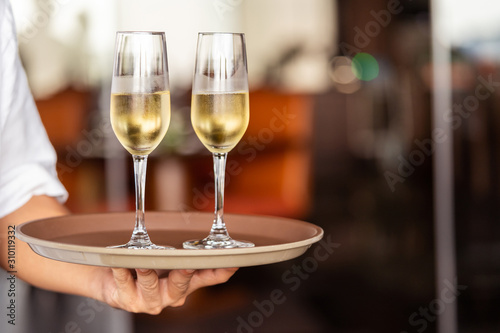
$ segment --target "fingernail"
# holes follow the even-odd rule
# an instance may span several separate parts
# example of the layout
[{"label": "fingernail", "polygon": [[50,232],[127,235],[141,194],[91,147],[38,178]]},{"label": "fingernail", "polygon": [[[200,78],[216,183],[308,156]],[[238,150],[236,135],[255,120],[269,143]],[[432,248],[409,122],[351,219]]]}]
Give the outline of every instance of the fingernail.
[{"label": "fingernail", "polygon": [[138,269],[136,270],[141,273],[145,273],[150,270],[148,269]]},{"label": "fingernail", "polygon": [[193,269],[186,269],[185,272],[189,274],[191,274],[195,272],[195,270]]}]

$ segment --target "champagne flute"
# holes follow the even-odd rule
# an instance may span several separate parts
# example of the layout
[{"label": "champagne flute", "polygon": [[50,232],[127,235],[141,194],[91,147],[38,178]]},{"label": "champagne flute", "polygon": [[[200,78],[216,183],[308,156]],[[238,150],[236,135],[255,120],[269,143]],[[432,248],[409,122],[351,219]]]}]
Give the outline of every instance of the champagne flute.
[{"label": "champagne flute", "polygon": [[247,128],[249,120],[249,100],[245,40],[244,34],[238,33],[200,33],[198,37],[197,50],[192,92],[191,115],[192,125],[199,139],[213,155],[215,179],[215,216],[210,233],[206,238],[199,240],[191,240],[183,243],[183,247],[189,249],[203,249],[253,247],[253,243],[235,240],[229,236],[223,217],[223,210],[225,169],[227,154],[239,142]]},{"label": "champagne flute", "polygon": [[171,247],[159,246],[152,243],[145,226],[145,213],[144,208],[146,171],[148,155],[156,148],[166,134],[170,121],[170,97],[165,36],[163,32],[117,32],[111,92],[110,115],[113,131],[124,148],[132,155],[134,164],[135,192],[136,207],[135,224],[130,241],[125,244],[111,247],[116,248],[141,249],[174,249]]}]

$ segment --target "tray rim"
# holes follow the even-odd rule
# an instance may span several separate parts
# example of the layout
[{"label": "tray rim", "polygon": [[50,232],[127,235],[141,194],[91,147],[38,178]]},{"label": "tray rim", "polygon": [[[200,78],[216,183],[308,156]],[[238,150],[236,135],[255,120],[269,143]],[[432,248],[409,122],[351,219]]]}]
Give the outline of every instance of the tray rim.
[{"label": "tray rim", "polygon": [[[322,228],[312,223],[296,219],[286,217],[267,215],[248,214],[226,213],[225,216],[277,219],[293,221],[296,223],[307,225],[316,230],[315,234],[308,238],[293,242],[278,244],[259,246],[248,248],[224,249],[209,249],[197,250],[178,248],[173,250],[121,249],[117,249],[94,246],[72,244],[64,243],[42,239],[27,235],[22,231],[23,227],[35,223],[61,219],[70,217],[72,218],[108,215],[121,215],[134,214],[134,212],[126,211],[118,212],[88,213],[78,213],[67,215],[38,219],[24,222],[16,226],[16,238],[26,243],[31,247],[34,245],[52,249],[59,249],[69,251],[96,254],[124,256],[134,256],[163,257],[167,256],[186,257],[205,257],[250,254],[257,254],[288,250],[303,247],[308,247],[322,239],[325,233]],[[180,211],[168,211],[153,210],[146,211],[146,215],[149,213],[164,213],[166,214],[185,213]],[[211,216],[213,213],[193,211],[188,211],[189,214],[207,215]]]}]

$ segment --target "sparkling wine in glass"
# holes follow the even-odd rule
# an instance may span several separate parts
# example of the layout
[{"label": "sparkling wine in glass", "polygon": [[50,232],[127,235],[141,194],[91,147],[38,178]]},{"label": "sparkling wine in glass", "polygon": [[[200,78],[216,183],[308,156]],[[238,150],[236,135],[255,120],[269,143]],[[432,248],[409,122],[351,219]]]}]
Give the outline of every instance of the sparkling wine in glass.
[{"label": "sparkling wine in glass", "polygon": [[111,92],[110,113],[111,122],[114,133],[122,145],[133,156],[134,168],[136,208],[135,225],[130,241],[125,244],[111,247],[115,248],[146,249],[174,249],[171,247],[159,246],[152,243],[146,229],[144,208],[147,159],[149,154],[155,149],[165,136],[170,122],[170,97],[165,36],[163,32],[117,32]]},{"label": "sparkling wine in glass", "polygon": [[249,120],[249,100],[246,57],[245,40],[244,34],[236,33],[199,33],[198,39],[196,59],[193,83],[191,109],[191,119],[194,130],[200,140],[213,155],[215,179],[215,217],[209,234],[205,239],[185,241],[183,247],[189,249],[205,249],[253,247],[253,243],[235,240],[230,237],[225,224],[223,215],[224,203],[224,185],[226,160],[228,152],[232,150],[241,139],[247,128]]}]

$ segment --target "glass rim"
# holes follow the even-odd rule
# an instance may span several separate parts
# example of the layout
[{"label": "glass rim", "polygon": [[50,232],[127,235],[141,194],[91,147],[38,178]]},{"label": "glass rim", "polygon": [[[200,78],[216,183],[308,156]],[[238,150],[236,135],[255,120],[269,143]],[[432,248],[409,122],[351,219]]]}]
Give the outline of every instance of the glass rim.
[{"label": "glass rim", "polygon": [[165,32],[161,31],[145,31],[147,30],[141,31],[130,31],[124,30],[126,31],[116,31],[116,34],[139,34],[156,35],[165,35]]},{"label": "glass rim", "polygon": [[199,32],[198,35],[239,35],[244,36],[245,34],[245,33],[227,32]]}]

